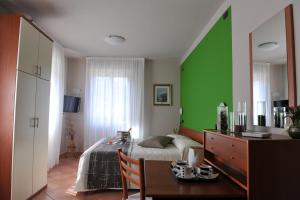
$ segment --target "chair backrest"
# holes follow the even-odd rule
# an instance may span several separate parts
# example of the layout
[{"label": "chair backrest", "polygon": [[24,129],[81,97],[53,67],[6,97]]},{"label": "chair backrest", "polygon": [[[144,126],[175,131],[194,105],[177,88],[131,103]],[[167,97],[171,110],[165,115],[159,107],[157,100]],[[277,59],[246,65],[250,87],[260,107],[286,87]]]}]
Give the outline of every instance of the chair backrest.
[{"label": "chair backrest", "polygon": [[122,179],[123,193],[123,199],[126,200],[128,197],[128,189],[127,182],[132,184],[136,186],[140,189],[140,200],[145,200],[145,187],[144,166],[144,159],[140,159],[136,160],[129,157],[125,154],[122,151],[122,149],[118,149],[118,155],[119,159],[120,171]]}]

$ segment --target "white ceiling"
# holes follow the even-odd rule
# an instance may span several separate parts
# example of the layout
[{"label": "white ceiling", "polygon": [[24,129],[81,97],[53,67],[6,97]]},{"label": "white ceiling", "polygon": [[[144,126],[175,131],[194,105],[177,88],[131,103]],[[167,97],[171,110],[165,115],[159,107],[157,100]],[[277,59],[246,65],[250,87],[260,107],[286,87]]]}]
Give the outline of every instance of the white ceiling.
[{"label": "white ceiling", "polygon": [[[287,58],[286,43],[285,17],[283,9],[282,11],[257,28],[253,33],[253,60],[256,62],[266,62],[270,63],[279,64],[286,63]],[[258,48],[258,45],[267,42],[276,42],[280,45],[276,49],[269,51],[265,51],[260,48]]]},{"label": "white ceiling", "polygon": [[[84,56],[134,56],[150,58],[181,58],[188,49],[204,27],[217,10],[225,0],[42,0],[4,0],[9,2],[13,2],[13,8],[29,14],[39,25],[71,52],[77,52]],[[124,36],[128,41],[120,46],[110,46],[103,41],[105,37],[110,34],[115,34]]]}]

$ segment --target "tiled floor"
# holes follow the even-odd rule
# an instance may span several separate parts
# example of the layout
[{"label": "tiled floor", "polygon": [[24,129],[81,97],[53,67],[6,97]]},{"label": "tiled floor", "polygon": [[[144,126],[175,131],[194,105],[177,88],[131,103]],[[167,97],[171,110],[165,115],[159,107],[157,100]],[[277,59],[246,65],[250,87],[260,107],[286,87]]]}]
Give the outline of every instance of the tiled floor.
[{"label": "tiled floor", "polygon": [[59,165],[52,169],[50,171],[48,175],[48,184],[47,188],[42,191],[36,196],[32,199],[37,200],[97,200],[121,200],[121,190],[116,191],[112,190],[98,192],[80,193],[78,194],[73,190],[77,171],[78,159],[74,158],[62,158]]}]

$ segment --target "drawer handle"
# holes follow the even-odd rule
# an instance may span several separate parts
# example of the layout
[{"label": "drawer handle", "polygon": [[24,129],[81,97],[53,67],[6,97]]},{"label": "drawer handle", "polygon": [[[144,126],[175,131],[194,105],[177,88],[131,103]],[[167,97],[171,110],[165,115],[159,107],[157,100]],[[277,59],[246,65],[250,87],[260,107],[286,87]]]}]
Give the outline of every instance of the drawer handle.
[{"label": "drawer handle", "polygon": [[236,158],[232,156],[231,157],[232,160]]},{"label": "drawer handle", "polygon": [[230,146],[235,147],[235,145],[233,144]]},{"label": "drawer handle", "polygon": [[211,136],[211,140],[214,140],[213,136],[212,138]]}]

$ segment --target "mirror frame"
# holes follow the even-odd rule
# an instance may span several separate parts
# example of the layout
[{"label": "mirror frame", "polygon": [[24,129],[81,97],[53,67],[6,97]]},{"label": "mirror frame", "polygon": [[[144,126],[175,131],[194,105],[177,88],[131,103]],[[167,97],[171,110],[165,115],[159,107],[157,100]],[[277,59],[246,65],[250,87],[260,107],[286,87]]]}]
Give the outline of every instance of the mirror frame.
[{"label": "mirror frame", "polygon": [[[297,106],[297,100],[296,79],[296,71],[295,50],[294,29],[293,9],[293,5],[291,3],[290,5],[285,8],[284,7],[285,17],[286,38],[287,60],[287,64],[288,86],[288,93],[289,107],[292,107]],[[252,33],[253,32],[249,33],[249,47],[250,69],[250,110],[251,110],[250,114],[251,124],[253,127],[253,56],[252,37]]]}]

